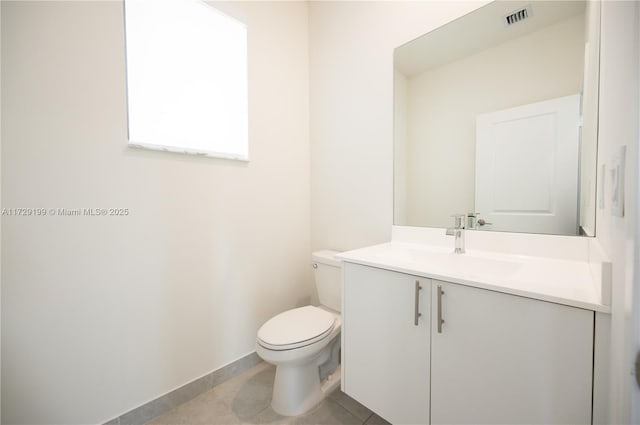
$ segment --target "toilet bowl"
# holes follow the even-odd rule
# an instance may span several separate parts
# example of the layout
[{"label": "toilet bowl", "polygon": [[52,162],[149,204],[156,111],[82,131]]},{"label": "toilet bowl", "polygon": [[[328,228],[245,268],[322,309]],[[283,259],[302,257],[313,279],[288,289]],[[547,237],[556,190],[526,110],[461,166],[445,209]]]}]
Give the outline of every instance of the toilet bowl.
[{"label": "toilet bowl", "polygon": [[284,416],[296,416],[309,410],[319,403],[325,395],[339,385],[340,374],[339,370],[340,336],[342,320],[340,313],[341,305],[341,262],[333,257],[338,252],[326,250],[313,253],[314,275],[321,305],[317,307],[310,305],[285,311],[268,320],[259,330],[256,341],[256,352],[263,360],[276,366],[276,373],[271,404],[274,411]]}]

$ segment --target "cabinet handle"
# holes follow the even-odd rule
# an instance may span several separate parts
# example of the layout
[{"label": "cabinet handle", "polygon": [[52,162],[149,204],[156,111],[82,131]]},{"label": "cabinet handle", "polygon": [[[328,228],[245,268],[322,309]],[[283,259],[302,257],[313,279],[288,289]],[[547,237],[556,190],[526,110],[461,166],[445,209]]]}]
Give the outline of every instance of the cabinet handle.
[{"label": "cabinet handle", "polygon": [[420,290],[422,290],[422,286],[421,286],[419,281],[417,279],[415,282],[414,309],[414,325],[417,326],[419,325],[418,321],[421,314],[419,311],[419,298]]},{"label": "cabinet handle", "polygon": [[443,318],[442,317],[442,295],[444,295],[444,292],[441,285],[437,285],[437,331],[438,333],[442,333],[442,326],[444,322]]}]

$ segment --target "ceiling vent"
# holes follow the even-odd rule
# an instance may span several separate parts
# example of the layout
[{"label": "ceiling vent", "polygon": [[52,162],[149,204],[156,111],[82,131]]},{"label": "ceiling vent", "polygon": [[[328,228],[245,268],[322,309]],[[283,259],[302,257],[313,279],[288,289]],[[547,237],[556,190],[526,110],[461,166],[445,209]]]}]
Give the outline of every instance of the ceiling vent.
[{"label": "ceiling vent", "polygon": [[504,23],[505,27],[508,27],[524,20],[528,18],[532,17],[531,4],[512,12],[504,17]]}]

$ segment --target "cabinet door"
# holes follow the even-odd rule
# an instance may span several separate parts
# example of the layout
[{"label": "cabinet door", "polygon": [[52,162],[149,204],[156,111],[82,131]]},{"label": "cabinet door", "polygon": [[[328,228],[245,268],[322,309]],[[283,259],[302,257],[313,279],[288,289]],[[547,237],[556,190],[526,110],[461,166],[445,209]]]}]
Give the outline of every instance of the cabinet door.
[{"label": "cabinet door", "polygon": [[[343,305],[343,339],[342,352],[344,377],[342,385],[345,392],[390,422],[400,424],[427,424],[429,417],[430,296],[430,280],[375,268],[345,263],[344,268]],[[415,325],[416,296],[421,315]],[[416,291],[416,285],[423,289]]]},{"label": "cabinet door", "polygon": [[[590,424],[592,399],[592,361],[594,313],[590,311],[471,287],[434,281],[432,293],[432,321],[431,424]],[[442,289],[441,309],[438,308],[438,293]],[[439,332],[438,327],[439,315],[444,321]]]}]

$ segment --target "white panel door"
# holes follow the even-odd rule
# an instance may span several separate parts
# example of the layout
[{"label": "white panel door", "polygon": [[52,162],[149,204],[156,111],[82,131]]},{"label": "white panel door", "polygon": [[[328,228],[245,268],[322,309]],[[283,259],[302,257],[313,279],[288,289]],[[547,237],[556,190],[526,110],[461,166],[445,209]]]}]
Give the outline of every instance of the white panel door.
[{"label": "white panel door", "polygon": [[579,94],[479,115],[476,121],[476,175],[475,208],[481,218],[491,224],[480,228],[493,230],[572,235],[577,234],[578,224],[579,158]]},{"label": "white panel door", "polygon": [[[432,284],[431,424],[591,424],[594,312],[586,310],[434,280]],[[439,287],[443,292],[440,310],[437,303]],[[439,333],[437,324],[439,316],[444,320]]]},{"label": "white panel door", "polygon": [[[427,424],[429,419],[430,302],[430,280],[371,267],[345,263],[344,267],[342,365],[344,376],[342,384],[344,392],[360,402],[388,421],[395,424]],[[416,325],[415,320],[416,306],[421,314]],[[423,288],[416,292],[417,283]]]}]

